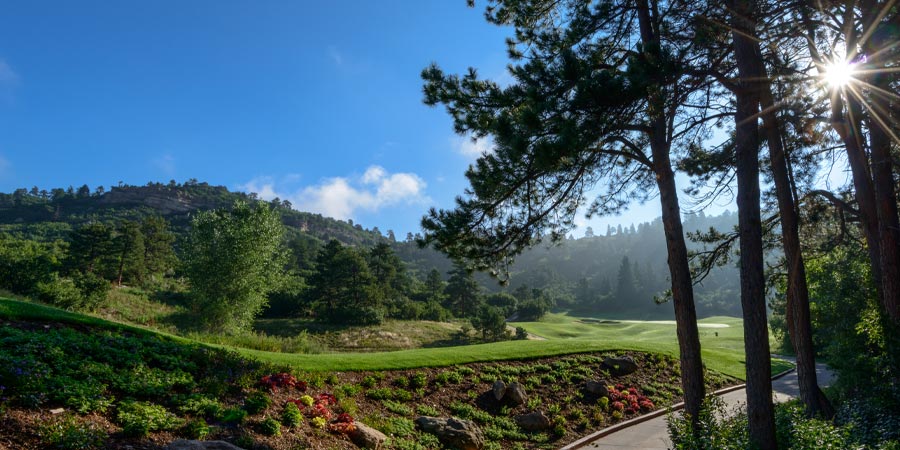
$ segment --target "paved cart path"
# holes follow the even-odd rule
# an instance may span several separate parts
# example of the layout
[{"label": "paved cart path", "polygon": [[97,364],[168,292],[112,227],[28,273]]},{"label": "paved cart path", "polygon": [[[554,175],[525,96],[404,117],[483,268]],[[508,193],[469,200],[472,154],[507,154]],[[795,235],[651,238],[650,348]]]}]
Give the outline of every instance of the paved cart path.
[{"label": "paved cart path", "polygon": [[[644,422],[630,426],[590,441],[566,447],[564,448],[572,448],[596,450],[663,450],[669,448],[670,443],[666,426],[665,414]],[[782,402],[799,396],[799,389],[796,370],[772,382],[776,402]],[[721,395],[728,410],[746,402],[746,389],[740,389]],[[817,364],[817,374],[819,385],[823,387],[830,385],[834,376],[832,372],[828,370],[824,364]]]}]

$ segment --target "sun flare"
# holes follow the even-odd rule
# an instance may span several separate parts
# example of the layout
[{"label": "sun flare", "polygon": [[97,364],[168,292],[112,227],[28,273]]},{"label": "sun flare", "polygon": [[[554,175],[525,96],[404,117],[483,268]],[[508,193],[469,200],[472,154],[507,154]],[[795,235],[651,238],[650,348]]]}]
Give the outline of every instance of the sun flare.
[{"label": "sun flare", "polygon": [[836,60],[824,68],[824,81],[833,88],[842,88],[851,82],[854,78],[855,68],[855,64],[852,63],[845,60]]}]

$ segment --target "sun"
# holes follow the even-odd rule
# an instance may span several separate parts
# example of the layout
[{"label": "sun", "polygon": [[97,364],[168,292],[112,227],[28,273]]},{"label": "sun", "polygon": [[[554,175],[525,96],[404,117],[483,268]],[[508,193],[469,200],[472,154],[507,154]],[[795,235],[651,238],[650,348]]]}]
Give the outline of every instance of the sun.
[{"label": "sun", "polygon": [[854,79],[855,71],[855,64],[852,63],[843,59],[836,59],[825,67],[823,78],[825,82],[833,88],[842,88],[846,86]]}]

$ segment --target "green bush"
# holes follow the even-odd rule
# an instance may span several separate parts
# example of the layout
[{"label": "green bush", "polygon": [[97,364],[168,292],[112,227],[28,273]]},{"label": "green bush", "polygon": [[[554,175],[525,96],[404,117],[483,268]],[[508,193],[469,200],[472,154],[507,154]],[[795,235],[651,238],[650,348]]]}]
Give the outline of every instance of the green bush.
[{"label": "green bush", "polygon": [[281,436],[281,423],[273,418],[268,418],[259,423],[259,429],[262,434],[269,436]]},{"label": "green bush", "polygon": [[181,424],[181,420],[173,414],[167,411],[164,407],[147,402],[125,401],[118,404],[117,422],[123,427],[123,431],[125,435],[136,437],[146,437],[151,431],[172,430],[176,428]]},{"label": "green bush", "polygon": [[282,424],[286,426],[291,428],[300,426],[303,421],[303,416],[299,408],[296,404],[291,402],[287,402],[284,407],[281,414]]},{"label": "green bush", "polygon": [[440,411],[436,408],[432,406],[428,405],[421,404],[416,406],[416,412],[421,415],[435,417],[440,416]]},{"label": "green bush", "polygon": [[393,417],[381,417],[377,418],[369,418],[370,425],[374,428],[389,436],[404,438],[411,436],[415,433],[415,425],[413,421],[407,418]]},{"label": "green bush", "polygon": [[182,428],[182,432],[184,436],[190,439],[201,440],[205,439],[210,433],[210,428],[203,418],[197,418],[187,422]]},{"label": "green bush", "polygon": [[68,376],[60,376],[54,378],[50,383],[49,395],[51,400],[62,402],[65,406],[83,414],[94,412],[102,413],[106,411],[113,401],[112,397],[106,394],[106,385],[90,377],[82,379],[75,379]]},{"label": "green bush", "polygon": [[104,430],[98,428],[93,424],[82,422],[74,415],[66,414],[60,418],[41,425],[38,430],[38,434],[43,444],[48,448],[55,448],[67,450],[90,450],[103,448],[108,435]]},{"label": "green bush", "polygon": [[238,424],[243,423],[246,418],[248,414],[244,409],[238,408],[229,408],[222,412],[221,420],[227,423]]},{"label": "green bush", "polygon": [[65,309],[79,309],[82,303],[82,294],[71,278],[61,278],[55,273],[47,280],[36,283],[34,295],[37,299],[45,303]]},{"label": "green bush", "polygon": [[109,281],[91,272],[77,272],[72,275],[74,283],[81,295],[81,300],[80,309],[88,311],[94,311],[105,304],[110,287]]},{"label": "green bush", "polygon": [[272,402],[268,395],[258,391],[253,393],[244,400],[244,408],[249,415],[255,415],[263,411],[269,407]]},{"label": "green bush", "polygon": [[389,400],[383,400],[382,403],[385,408],[389,411],[402,416],[410,416],[414,413],[412,408],[401,403]]},{"label": "green bush", "polygon": [[213,418],[214,417],[218,417],[222,410],[222,407],[219,401],[213,398],[207,396],[195,394],[186,399],[178,409],[183,413]]},{"label": "green bush", "polygon": [[423,372],[417,372],[410,377],[409,382],[410,387],[415,389],[424,387],[427,385],[428,379],[427,375]]}]

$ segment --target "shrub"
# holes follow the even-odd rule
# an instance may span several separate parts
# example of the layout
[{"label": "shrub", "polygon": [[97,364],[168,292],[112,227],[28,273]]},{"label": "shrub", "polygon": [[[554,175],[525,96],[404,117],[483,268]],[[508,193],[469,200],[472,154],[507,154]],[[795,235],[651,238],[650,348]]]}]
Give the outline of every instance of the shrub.
[{"label": "shrub", "polygon": [[247,397],[244,402],[244,408],[249,415],[254,415],[263,411],[271,405],[271,400],[264,392],[255,392]]},{"label": "shrub", "polygon": [[54,273],[49,280],[40,282],[35,287],[35,296],[41,301],[65,309],[79,309],[82,303],[82,295],[80,291],[72,280],[67,278],[61,278]]},{"label": "shrub", "polygon": [[104,430],[99,429],[93,424],[81,422],[73,415],[67,414],[60,418],[41,425],[38,430],[38,434],[43,444],[49,447],[67,450],[89,450],[102,448],[108,436]]},{"label": "shrub", "polygon": [[415,433],[415,425],[413,421],[407,418],[393,417],[382,417],[377,419],[369,418],[370,424],[373,427],[389,436],[404,438],[411,436]]},{"label": "shrub", "polygon": [[269,436],[281,436],[281,423],[273,418],[268,418],[259,423],[259,429],[262,434]]},{"label": "shrub", "polygon": [[106,385],[99,382],[91,377],[87,377],[83,380],[79,380],[66,376],[60,376],[54,378],[50,385],[49,393],[52,400],[59,401],[81,414],[85,414],[91,412],[97,412],[101,413],[106,411],[113,401],[111,397],[106,395]]},{"label": "shrub", "polygon": [[125,401],[118,405],[117,421],[123,428],[124,434],[135,437],[146,437],[151,431],[170,430],[174,429],[182,422],[179,418],[173,414],[167,411],[164,407],[147,402]]},{"label": "shrub", "polygon": [[182,434],[190,439],[201,440],[205,439],[210,434],[210,428],[203,418],[197,418],[187,422],[182,428]]},{"label": "shrub", "polygon": [[421,415],[435,417],[441,415],[438,409],[432,406],[428,405],[421,404],[416,406],[416,412]]},{"label": "shrub", "polygon": [[421,388],[426,386],[428,379],[426,374],[422,372],[417,372],[410,377],[409,383],[410,387],[415,388]]},{"label": "shrub", "polygon": [[287,402],[283,408],[281,416],[282,422],[285,426],[293,428],[301,425],[303,420],[303,416],[299,408],[296,404],[291,402]]},{"label": "shrub", "polygon": [[413,412],[412,408],[401,403],[389,400],[383,400],[382,403],[385,408],[389,411],[399,415],[406,416],[412,416]]},{"label": "shrub", "polygon": [[94,311],[105,303],[110,289],[110,283],[101,277],[91,272],[76,272],[73,276],[74,284],[80,293],[81,301],[79,309],[90,311]]},{"label": "shrub", "polygon": [[208,417],[218,417],[222,411],[222,407],[218,400],[202,395],[192,395],[186,399],[179,409],[182,413],[191,414]]},{"label": "shrub", "polygon": [[247,418],[248,412],[240,408],[230,408],[223,411],[222,414],[221,420],[226,423],[238,424],[242,423]]}]

